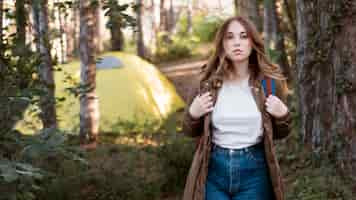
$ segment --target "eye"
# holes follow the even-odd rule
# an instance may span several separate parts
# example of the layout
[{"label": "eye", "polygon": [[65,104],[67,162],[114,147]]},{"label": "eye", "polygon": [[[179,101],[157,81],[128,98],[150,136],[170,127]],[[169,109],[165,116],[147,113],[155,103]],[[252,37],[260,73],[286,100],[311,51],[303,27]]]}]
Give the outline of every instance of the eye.
[{"label": "eye", "polygon": [[231,34],[227,34],[225,37],[225,39],[232,39],[233,37],[233,35]]},{"label": "eye", "polygon": [[243,39],[247,39],[248,38],[247,34],[243,33],[245,34],[241,34],[240,37]]}]

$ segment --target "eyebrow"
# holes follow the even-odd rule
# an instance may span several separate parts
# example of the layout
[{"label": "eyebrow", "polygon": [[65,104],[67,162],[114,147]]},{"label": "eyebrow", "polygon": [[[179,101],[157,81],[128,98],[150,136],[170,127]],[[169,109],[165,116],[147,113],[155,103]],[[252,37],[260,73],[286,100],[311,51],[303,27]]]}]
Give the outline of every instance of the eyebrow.
[{"label": "eyebrow", "polygon": [[[247,32],[243,31],[238,34],[247,34]],[[230,31],[225,34],[232,34],[234,33]]]}]

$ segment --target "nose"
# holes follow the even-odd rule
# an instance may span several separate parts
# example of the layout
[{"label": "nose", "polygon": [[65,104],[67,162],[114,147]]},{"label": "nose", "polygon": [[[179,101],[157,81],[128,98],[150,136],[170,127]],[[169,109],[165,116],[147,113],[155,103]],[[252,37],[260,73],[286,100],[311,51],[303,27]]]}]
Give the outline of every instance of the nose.
[{"label": "nose", "polygon": [[241,43],[240,39],[236,38],[234,41],[234,46],[235,46],[239,47],[241,44]]}]

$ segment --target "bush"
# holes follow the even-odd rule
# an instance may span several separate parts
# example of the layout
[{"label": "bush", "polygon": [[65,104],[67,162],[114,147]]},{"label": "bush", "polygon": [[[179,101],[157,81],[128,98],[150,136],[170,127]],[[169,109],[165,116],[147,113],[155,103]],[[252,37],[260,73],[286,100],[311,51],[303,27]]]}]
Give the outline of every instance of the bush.
[{"label": "bush", "polygon": [[211,42],[215,39],[215,35],[220,25],[222,24],[223,20],[221,17],[211,15],[211,16],[204,14],[200,14],[198,15],[193,17],[193,35],[198,38],[199,38],[200,42]]},{"label": "bush", "polygon": [[193,52],[195,47],[198,43],[199,42],[198,38],[197,38],[193,36],[187,37],[189,36],[184,36],[174,35],[170,37],[168,37],[167,33],[160,33],[158,37],[158,46],[155,54],[153,58],[154,62],[160,62],[171,61],[183,58],[184,57],[189,57],[193,56],[194,52]]}]

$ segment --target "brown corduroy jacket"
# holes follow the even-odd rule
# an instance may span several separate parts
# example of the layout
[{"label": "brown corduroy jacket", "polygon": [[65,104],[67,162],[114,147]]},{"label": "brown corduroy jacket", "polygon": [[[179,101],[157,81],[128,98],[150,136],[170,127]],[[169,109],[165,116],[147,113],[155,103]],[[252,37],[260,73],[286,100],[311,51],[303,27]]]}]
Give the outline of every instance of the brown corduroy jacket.
[{"label": "brown corduroy jacket", "polygon": [[[208,171],[209,160],[211,145],[211,112],[197,119],[193,119],[188,111],[193,100],[198,94],[202,94],[209,90],[212,95],[214,104],[215,104],[219,90],[222,85],[222,78],[216,75],[215,75],[205,81],[200,82],[198,86],[192,89],[184,112],[183,125],[183,133],[191,137],[196,137],[200,138],[194,156],[187,178],[183,196],[183,200],[205,200],[205,184]],[[265,154],[276,200],[284,200],[284,187],[280,169],[276,155],[273,140],[276,139],[281,139],[285,137],[290,133],[291,127],[291,119],[290,112],[286,115],[280,118],[273,117],[265,110],[265,99],[266,99],[261,81],[263,79],[263,75],[254,76],[250,76],[249,83],[254,99],[262,115],[264,133],[263,142],[264,142]],[[276,81],[276,95],[286,104],[286,97],[282,91],[282,82],[277,80]]]}]

